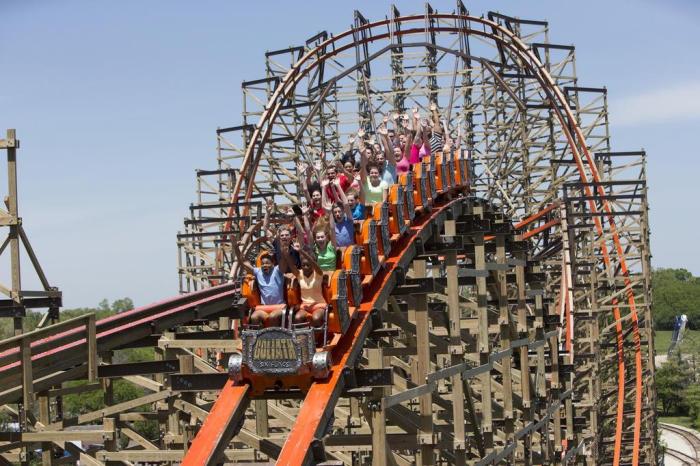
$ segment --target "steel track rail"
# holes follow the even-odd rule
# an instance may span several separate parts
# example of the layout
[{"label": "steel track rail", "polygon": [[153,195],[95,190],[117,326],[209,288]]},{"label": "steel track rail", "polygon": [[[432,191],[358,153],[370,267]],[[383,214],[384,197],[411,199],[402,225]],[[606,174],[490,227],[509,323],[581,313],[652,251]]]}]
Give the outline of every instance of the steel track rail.
[{"label": "steel track rail", "polygon": [[675,425],[664,423],[659,423],[660,427],[663,429],[681,436],[685,441],[689,443],[694,451],[692,456],[679,450],[666,449],[667,452],[681,461],[691,465],[695,465],[700,464],[700,438],[695,434]]},{"label": "steel track rail", "polygon": [[[98,351],[108,351],[150,337],[170,328],[226,311],[233,308],[236,290],[232,283],[200,291],[174,297],[146,306],[105,318],[96,322]],[[80,329],[73,329],[32,343],[32,363],[36,390],[42,389],[42,384],[50,385],[49,381],[43,383],[40,378],[50,376],[60,371],[65,371],[86,362],[83,352],[74,350],[86,344],[86,334]],[[21,366],[18,358],[19,348],[0,353],[0,404],[14,402],[21,398]]]}]

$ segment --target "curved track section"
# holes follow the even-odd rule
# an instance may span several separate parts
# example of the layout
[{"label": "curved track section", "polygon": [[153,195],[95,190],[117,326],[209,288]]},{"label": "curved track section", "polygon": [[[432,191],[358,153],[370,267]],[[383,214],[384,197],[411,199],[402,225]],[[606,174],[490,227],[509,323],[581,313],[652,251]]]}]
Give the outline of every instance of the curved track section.
[{"label": "curved track section", "polygon": [[[571,419],[566,442],[589,439],[599,455],[615,464],[640,462],[640,456],[655,458],[654,447],[642,451],[642,429],[655,439],[653,397],[648,284],[644,275],[648,258],[643,227],[640,239],[629,232],[629,226],[646,213],[619,207],[624,195],[615,193],[616,180],[610,178],[613,165],[600,164],[599,158],[617,154],[590,141],[601,121],[586,125],[582,94],[596,89],[581,88],[561,70],[567,63],[554,63],[555,51],[574,49],[546,43],[535,43],[525,30],[547,23],[526,21],[491,13],[485,18],[469,16],[460,4],[456,14],[438,14],[428,5],[424,15],[402,16],[395,11],[387,20],[370,22],[356,13],[354,29],[331,37],[322,34],[292,52],[291,65],[275,79],[257,123],[244,129],[245,150],[240,153],[240,169],[231,194],[231,204],[223,218],[223,232],[249,231],[248,223],[255,223],[254,202],[257,196],[274,195],[297,202],[294,175],[284,182],[285,160],[273,155],[295,153],[313,163],[314,154],[333,149],[344,129],[340,123],[327,135],[324,121],[343,114],[343,80],[352,80],[358,88],[352,99],[358,104],[357,121],[371,131],[375,124],[373,113],[390,106],[402,108],[407,98],[424,108],[441,93],[449,103],[444,110],[454,126],[464,125],[476,167],[475,191],[498,203],[509,218],[525,218],[550,205],[564,206],[560,216],[568,216],[568,222],[549,222],[547,239],[535,239],[534,256],[562,257],[560,264],[545,268],[566,336],[567,364],[580,366],[590,382],[577,385],[578,397],[587,399],[574,407],[572,401],[566,402],[569,413],[576,409],[593,424],[585,435],[575,435]],[[406,91],[406,81],[417,82],[410,72],[394,70],[404,65],[412,51],[419,51],[426,82]],[[393,78],[389,89],[372,76],[372,63],[390,60]],[[226,248],[219,248],[211,267],[237,275],[235,261],[227,257]],[[596,320],[605,335],[591,334],[591,326],[574,317],[578,312]],[[603,346],[615,348],[596,361],[595,339],[602,338]],[[593,285],[583,273],[596,275],[600,287],[589,293],[580,291]],[[529,160],[529,151],[538,145],[538,138],[548,149]],[[254,243],[254,235],[238,235],[245,247]],[[538,120],[552,126],[544,136]],[[344,65],[348,52],[355,57],[354,64]],[[594,380],[605,373],[604,387]],[[608,386],[608,376],[615,377],[616,386]],[[577,353],[586,356],[591,362],[575,359]],[[453,58],[454,68],[440,66]],[[452,110],[459,106],[461,122]],[[298,122],[291,131],[289,121]],[[500,123],[506,130],[493,129]],[[636,191],[646,190],[637,183]],[[633,194],[628,199],[644,197]]]},{"label": "curved track section", "polygon": [[665,450],[665,454],[670,457],[678,463],[684,465],[695,465],[700,463],[700,438],[695,434],[684,428],[670,424],[661,423],[660,427],[662,431],[666,431],[682,438],[686,445],[682,446],[668,444]]}]

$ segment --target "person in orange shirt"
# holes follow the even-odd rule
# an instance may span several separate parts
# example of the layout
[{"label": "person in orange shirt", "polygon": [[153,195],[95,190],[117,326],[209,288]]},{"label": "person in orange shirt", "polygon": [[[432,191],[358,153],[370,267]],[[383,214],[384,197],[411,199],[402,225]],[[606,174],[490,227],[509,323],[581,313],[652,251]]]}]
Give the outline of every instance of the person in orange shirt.
[{"label": "person in orange shirt", "polygon": [[299,281],[301,293],[301,304],[299,309],[294,316],[294,323],[298,324],[310,322],[313,327],[321,327],[324,321],[327,304],[323,294],[323,282],[324,274],[317,262],[311,255],[303,249],[298,241],[293,243],[293,248],[298,251],[301,258],[301,271],[292,265],[292,272]]}]

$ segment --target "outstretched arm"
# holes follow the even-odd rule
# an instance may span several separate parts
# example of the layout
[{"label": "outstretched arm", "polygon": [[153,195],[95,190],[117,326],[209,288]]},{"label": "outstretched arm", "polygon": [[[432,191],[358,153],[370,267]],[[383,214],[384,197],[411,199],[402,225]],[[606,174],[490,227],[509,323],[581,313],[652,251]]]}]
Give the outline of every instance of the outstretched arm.
[{"label": "outstretched arm", "polygon": [[[298,276],[299,272],[294,259],[290,255],[288,248],[285,249],[287,250],[281,251],[280,266],[280,270],[289,270],[294,276]],[[287,267],[283,267],[284,264]]]},{"label": "outstretched arm", "polygon": [[365,132],[363,129],[359,129],[357,133],[357,144],[360,151],[360,152],[364,152],[367,146],[364,140]]},{"label": "outstretched arm", "polygon": [[[332,201],[328,198],[327,189],[328,191],[329,184],[328,180],[324,180],[324,184],[322,186],[322,207],[326,212],[330,209],[332,205]],[[332,190],[332,185],[331,188]]]},{"label": "outstretched arm", "polygon": [[304,196],[309,204],[311,204],[312,200],[309,190],[309,186],[311,181],[310,175],[310,171],[309,167],[302,162],[298,162],[297,167],[297,172],[299,177],[304,178],[302,181],[302,187]]},{"label": "outstretched arm", "polygon": [[[433,125],[433,131],[439,135],[443,135],[443,131],[440,122],[440,117],[437,106],[434,102],[430,107]],[[444,133],[447,134],[449,133]]]},{"label": "outstretched arm", "polygon": [[363,192],[365,185],[366,187],[367,173],[367,162],[368,164],[367,158],[364,151],[360,151],[360,173],[361,189]]},{"label": "outstretched arm", "polygon": [[304,258],[310,262],[315,272],[321,275],[323,274],[323,271],[318,264],[315,258],[310,254],[303,248],[300,247],[298,250],[299,254]]},{"label": "outstretched arm", "polygon": [[254,269],[252,265],[248,260],[244,258],[236,241],[232,241],[231,245],[239,265],[245,269],[248,274],[254,274]]},{"label": "outstretched arm", "polygon": [[385,157],[387,161],[394,166],[396,165],[396,161],[391,143],[389,139],[388,132],[386,125],[388,121],[388,117],[385,117],[383,123],[378,127],[377,132],[379,133],[382,145],[385,153]]},{"label": "outstretched arm", "polygon": [[270,198],[266,198],[266,210],[264,216],[262,229],[264,234],[268,240],[273,240],[275,236],[274,232],[269,229],[270,215],[274,207],[274,199]]},{"label": "outstretched arm", "polygon": [[338,181],[334,186],[334,188],[338,197],[339,201],[343,204],[345,213],[346,214],[346,218],[352,220],[352,211],[348,203],[347,197],[340,186]]},{"label": "outstretched arm", "polygon": [[405,130],[405,140],[406,142],[403,148],[404,154],[404,158],[409,161],[411,158],[412,139],[413,135],[412,136],[412,131],[409,130],[408,125],[409,125],[407,120],[402,120],[402,124]]},{"label": "outstretched arm", "polygon": [[337,244],[335,232],[335,220],[333,215],[331,211],[327,210],[326,213],[330,221],[329,224],[329,231],[330,241],[334,248],[337,248]]},{"label": "outstretched arm", "polygon": [[311,227],[311,223],[309,219],[309,215],[310,211],[308,205],[303,205],[302,207],[304,226],[304,231],[306,238],[305,245],[308,245],[312,237]]}]

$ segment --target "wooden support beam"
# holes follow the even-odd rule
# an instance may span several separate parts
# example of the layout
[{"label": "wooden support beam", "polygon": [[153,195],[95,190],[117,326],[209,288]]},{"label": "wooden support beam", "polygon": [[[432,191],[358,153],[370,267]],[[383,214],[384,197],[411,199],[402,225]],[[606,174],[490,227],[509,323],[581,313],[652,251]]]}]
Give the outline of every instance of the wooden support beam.
[{"label": "wooden support beam", "polygon": [[[506,445],[513,443],[515,426],[514,421],[513,392],[512,371],[512,357],[509,352],[508,356],[501,360],[503,410],[505,441]],[[501,351],[508,350],[511,348],[511,330],[510,313],[508,305],[508,287],[505,269],[496,270],[497,282],[496,286],[499,305],[499,319],[498,323],[500,327],[500,345]],[[496,253],[497,263],[502,264],[506,264],[506,255],[505,242],[506,238],[504,234],[496,233]],[[507,462],[514,464],[514,451],[509,455],[507,455]]]},{"label": "wooden support beam", "polygon": [[[430,333],[427,298],[427,294],[416,294],[415,298],[415,316],[417,356],[415,360],[416,380],[425,381],[430,369]],[[418,466],[434,465],[433,433],[432,414],[432,393],[429,392],[419,398],[420,430],[418,453],[416,460]],[[413,271],[415,279],[426,278],[426,260],[413,260]]]},{"label": "wooden support beam", "polygon": [[[476,286],[479,327],[477,337],[477,350],[479,354],[479,361],[480,365],[488,364],[491,352],[489,333],[489,317],[487,305],[488,297],[487,292],[486,276],[476,276]],[[493,440],[493,425],[491,376],[489,370],[480,375],[480,382],[481,408],[482,412],[481,421],[481,429],[485,452],[487,454],[491,453],[494,445]],[[485,256],[484,233],[479,231],[473,233],[474,249],[474,270],[485,270]],[[474,210],[475,215],[483,218],[483,207],[475,205]]]},{"label": "wooden support beam", "polygon": [[166,399],[172,395],[172,392],[168,390],[164,390],[164,391],[143,396],[135,399],[110,406],[108,406],[103,409],[78,416],[78,424],[84,424],[108,416],[132,409],[142,405],[152,403]]},{"label": "wooden support beam", "polygon": [[[462,364],[464,360],[464,350],[461,335],[461,309],[459,305],[459,293],[457,257],[456,251],[447,251],[446,257],[447,292],[450,342],[450,365]],[[451,379],[452,401],[454,430],[453,446],[456,466],[462,466],[466,464],[466,446],[464,388],[461,374],[455,374]],[[451,226],[445,225],[446,235],[453,232],[448,232],[448,228],[454,231],[454,221],[450,221]]]}]

